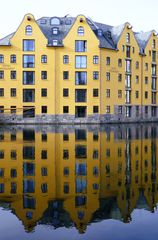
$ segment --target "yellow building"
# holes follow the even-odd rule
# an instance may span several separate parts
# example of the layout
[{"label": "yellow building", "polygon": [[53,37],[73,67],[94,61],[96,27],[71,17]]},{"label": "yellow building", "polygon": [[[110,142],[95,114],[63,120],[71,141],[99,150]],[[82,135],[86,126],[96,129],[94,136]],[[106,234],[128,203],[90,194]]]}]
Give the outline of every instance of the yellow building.
[{"label": "yellow building", "polygon": [[26,14],[17,31],[0,40],[0,121],[14,123],[38,123],[42,122],[57,123],[96,123],[142,121],[153,121],[158,119],[157,102],[158,104],[157,91],[157,51],[158,41],[155,31],[145,32],[133,32],[132,26],[128,23],[115,27],[95,22],[81,14],[75,18],[68,15],[64,17],[43,17],[36,21],[32,14]]}]

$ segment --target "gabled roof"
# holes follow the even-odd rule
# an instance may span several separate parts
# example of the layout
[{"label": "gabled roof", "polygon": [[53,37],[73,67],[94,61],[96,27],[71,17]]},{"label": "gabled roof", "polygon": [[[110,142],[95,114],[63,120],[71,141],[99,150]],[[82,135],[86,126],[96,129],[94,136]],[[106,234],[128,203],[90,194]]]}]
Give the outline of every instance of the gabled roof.
[{"label": "gabled roof", "polygon": [[10,45],[10,40],[14,34],[14,33],[11,34],[1,39],[0,40],[0,46],[6,46]]},{"label": "gabled roof", "polygon": [[140,48],[140,53],[144,54],[144,49],[145,49],[148,42],[152,34],[152,31],[148,31],[150,32],[138,32],[134,33],[136,39]]}]

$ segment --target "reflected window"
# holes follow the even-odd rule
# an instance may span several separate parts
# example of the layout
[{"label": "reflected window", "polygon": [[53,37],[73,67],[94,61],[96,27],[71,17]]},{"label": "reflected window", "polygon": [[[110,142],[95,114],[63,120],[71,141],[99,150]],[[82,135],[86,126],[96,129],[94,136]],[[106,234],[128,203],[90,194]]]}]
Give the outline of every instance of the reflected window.
[{"label": "reflected window", "polygon": [[4,169],[2,168],[0,168],[0,177],[4,177]]},{"label": "reflected window", "polygon": [[67,194],[69,193],[69,183],[64,183],[63,190],[64,193]]},{"label": "reflected window", "polygon": [[41,170],[41,175],[43,176],[47,176],[48,175],[48,171],[46,167],[42,167]]},{"label": "reflected window", "polygon": [[93,167],[93,176],[98,176],[99,175],[99,171],[98,167],[94,166],[96,167]]},{"label": "reflected window", "polygon": [[2,150],[0,150],[0,159],[4,159],[4,151]]},{"label": "reflected window", "polygon": [[42,150],[41,153],[41,159],[47,159],[47,150]]},{"label": "reflected window", "polygon": [[23,163],[23,176],[35,176],[35,164],[34,163],[30,163],[26,162],[28,163]]},{"label": "reflected window", "polygon": [[17,170],[15,169],[11,169],[10,174],[11,178],[16,178],[17,176]]},{"label": "reflected window", "polygon": [[93,153],[93,159],[98,159],[99,155],[99,154],[98,150],[94,150]]},{"label": "reflected window", "polygon": [[76,196],[75,199],[75,206],[77,207],[86,205],[87,200],[86,196]]},{"label": "reflected window", "polygon": [[105,167],[105,171],[107,175],[108,174],[110,173],[110,165],[108,163]]},{"label": "reflected window", "polygon": [[0,183],[0,193],[4,193],[4,183]]},{"label": "reflected window", "polygon": [[75,140],[78,141],[85,141],[87,138],[87,133],[85,129],[75,129]]},{"label": "reflected window", "polygon": [[23,179],[23,192],[26,193],[34,193],[35,191],[35,184],[34,180],[29,179],[25,179],[24,181]]},{"label": "reflected window", "polygon": [[70,175],[69,174],[69,167],[64,167],[63,171],[63,175],[66,176]]},{"label": "reflected window", "polygon": [[75,172],[76,170],[76,175],[79,176],[79,175],[82,176],[86,176],[87,174],[87,165],[84,163],[76,163],[76,167]]},{"label": "reflected window", "polygon": [[29,209],[35,209],[36,207],[36,202],[35,198],[24,195],[23,200],[23,206],[25,210],[26,208]]},{"label": "reflected window", "polygon": [[42,185],[41,183],[41,189],[42,193],[47,193],[48,190],[47,183],[43,183]]},{"label": "reflected window", "polygon": [[87,150],[86,146],[82,145],[77,145],[75,149],[75,157],[78,158],[87,158]]},{"label": "reflected window", "polygon": [[63,149],[63,159],[69,159],[69,151],[65,149],[64,151]]},{"label": "reflected window", "polygon": [[69,134],[63,134],[63,141],[69,141]]},{"label": "reflected window", "polygon": [[16,194],[17,190],[17,184],[15,182],[11,182],[11,188],[10,193],[12,194]]},{"label": "reflected window", "polygon": [[87,191],[87,180],[85,179],[76,179],[76,193],[86,193]]},{"label": "reflected window", "polygon": [[23,141],[35,141],[35,131],[30,129],[24,129],[23,132]]},{"label": "reflected window", "polygon": [[33,212],[29,211],[27,211],[26,213],[26,217],[29,221],[30,220],[33,218]]},{"label": "reflected window", "polygon": [[80,220],[82,220],[83,219],[85,214],[84,215],[84,211],[78,211],[77,213],[79,221]]},{"label": "reflected window", "polygon": [[47,140],[47,134],[46,133],[42,133],[41,138],[42,142],[46,142]]},{"label": "reflected window", "polygon": [[11,133],[10,138],[11,141],[16,141],[16,133]]},{"label": "reflected window", "polygon": [[23,159],[27,159],[34,160],[35,158],[35,147],[33,146],[24,146],[23,149]]},{"label": "reflected window", "polygon": [[93,141],[98,141],[99,135],[98,137],[98,132],[94,132],[93,135]]},{"label": "reflected window", "polygon": [[99,184],[97,183],[93,183],[93,188],[94,190],[98,190],[99,188]]}]

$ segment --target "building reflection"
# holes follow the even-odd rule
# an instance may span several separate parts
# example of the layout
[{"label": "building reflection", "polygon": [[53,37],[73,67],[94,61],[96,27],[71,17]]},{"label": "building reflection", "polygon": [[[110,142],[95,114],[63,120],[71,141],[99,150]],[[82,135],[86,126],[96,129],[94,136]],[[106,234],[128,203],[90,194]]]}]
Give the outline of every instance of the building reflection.
[{"label": "building reflection", "polygon": [[26,231],[33,231],[36,224],[44,224],[52,226],[52,228],[67,227],[75,226],[80,233],[85,233],[88,224],[106,219],[117,219],[127,223],[132,221],[131,213],[136,209],[145,209],[154,213],[158,200],[158,193],[157,160],[158,156],[157,149],[158,141],[157,126],[153,124],[151,125],[133,125],[115,126],[117,125],[83,127],[79,126],[73,127],[26,127],[0,127],[0,207],[10,209],[22,222]]}]

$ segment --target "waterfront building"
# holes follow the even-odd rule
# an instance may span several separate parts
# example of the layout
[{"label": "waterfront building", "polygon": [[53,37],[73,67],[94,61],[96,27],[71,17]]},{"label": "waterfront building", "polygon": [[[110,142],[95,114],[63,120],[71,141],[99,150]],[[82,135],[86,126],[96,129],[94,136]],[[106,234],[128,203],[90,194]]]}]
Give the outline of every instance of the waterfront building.
[{"label": "waterfront building", "polygon": [[35,21],[33,14],[26,14],[24,18],[16,31],[0,40],[0,121],[6,122],[17,123],[29,122],[36,123],[44,122],[51,123],[98,123],[115,122],[148,121],[158,121],[158,116],[157,78],[158,44],[157,34],[155,31],[145,32],[134,32],[130,23],[123,24],[117,27],[95,22],[91,19],[81,15],[74,17],[67,16],[63,17],[43,17]]}]

